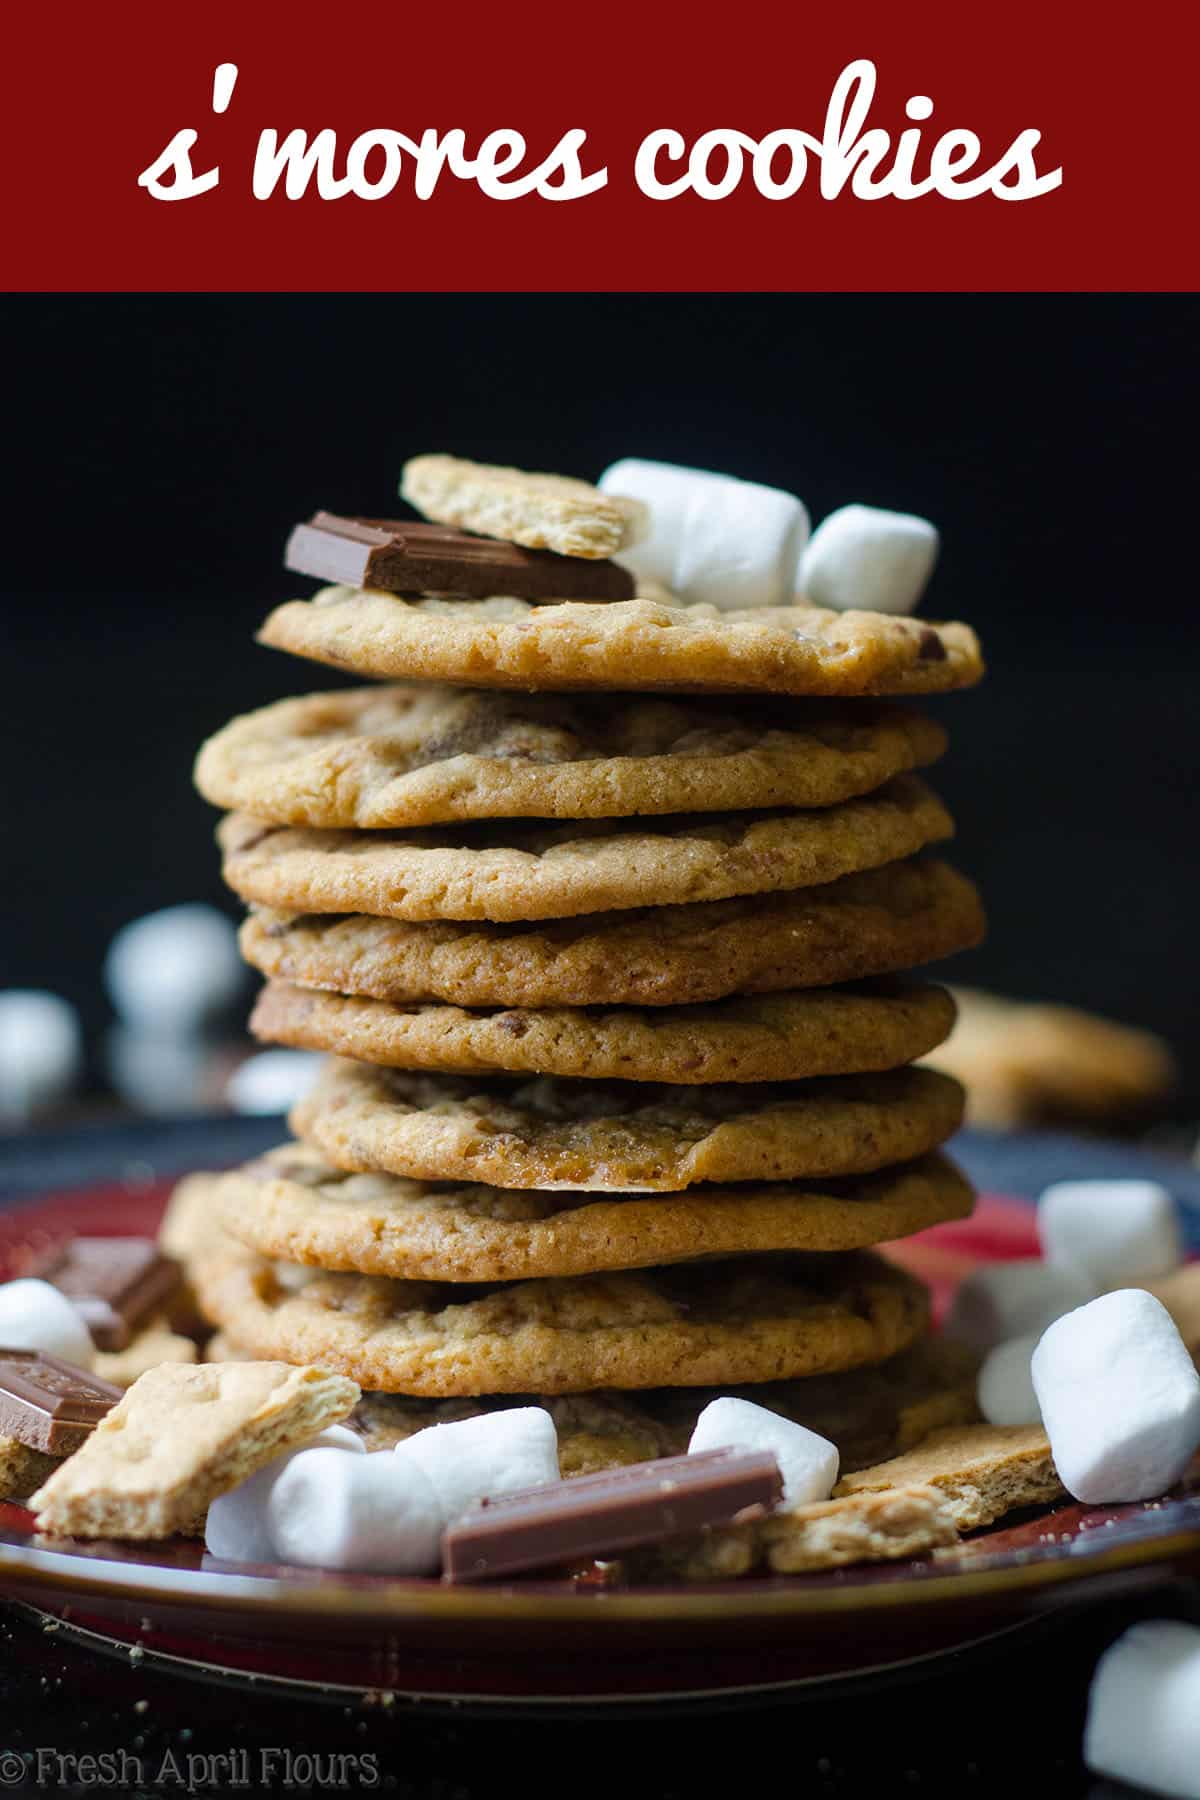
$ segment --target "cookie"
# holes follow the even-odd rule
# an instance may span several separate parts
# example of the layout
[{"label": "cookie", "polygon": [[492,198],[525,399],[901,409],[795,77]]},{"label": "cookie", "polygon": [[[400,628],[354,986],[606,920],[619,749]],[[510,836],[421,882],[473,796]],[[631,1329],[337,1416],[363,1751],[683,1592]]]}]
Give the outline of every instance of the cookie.
[{"label": "cookie", "polygon": [[1052,1503],[1066,1492],[1055,1471],[1048,1439],[1040,1426],[996,1426],[978,1424],[952,1427],[936,1432],[914,1449],[887,1462],[852,1473],[839,1482],[834,1495],[877,1492],[918,1483],[934,1488],[941,1494],[960,1532],[986,1526],[1016,1508]]},{"label": "cookie", "polygon": [[888,1069],[912,1062],[942,1041],[953,1027],[954,1005],[944,989],[887,983],[727,1000],[708,1007],[660,1008],[648,1011],[553,1008],[470,1011],[445,1005],[407,1005],[317,991],[272,981],[260,993],[249,1025],[259,1040],[330,1052],[379,1066],[467,1074],[511,1072],[610,1080],[657,1081],[689,1085],[725,1082],[754,1083]]},{"label": "cookie", "polygon": [[529,1393],[577,1393],[599,1388],[633,1389],[765,1381],[821,1374],[882,1361],[918,1338],[928,1325],[928,1299],[922,1284],[872,1252],[705,1261],[645,1271],[533,1280],[473,1289],[344,1273],[312,1273],[274,1264],[214,1230],[188,1268],[205,1316],[251,1354],[305,1362],[313,1358],[373,1390],[439,1397]]},{"label": "cookie", "polygon": [[952,820],[941,802],[917,776],[900,776],[873,794],[820,810],[668,817],[651,823],[590,821],[553,825],[512,822],[481,823],[400,833],[323,831],[267,826],[245,814],[229,814],[219,828],[225,880],[246,901],[305,912],[351,912],[419,920],[532,920],[708,900],[817,885],[855,871],[893,862],[953,833]]},{"label": "cookie", "polygon": [[763,1251],[836,1251],[869,1247],[970,1213],[974,1194],[964,1177],[945,1159],[932,1156],[902,1168],[822,1187],[793,1185],[698,1188],[684,1194],[643,1199],[620,1196],[592,1201],[581,1195],[424,1183],[387,1175],[347,1173],[332,1166],[308,1145],[287,1144],[226,1175],[193,1178],[206,1185],[211,1215],[230,1235],[259,1253],[293,1263],[407,1279],[449,1282],[490,1282],[652,1267],[695,1258]]},{"label": "cookie", "polygon": [[866,1172],[923,1155],[947,1139],[962,1121],[963,1093],[956,1081],[932,1071],[912,1069],[799,1083],[695,1088],[648,1084],[609,1084],[542,1077],[527,1081],[415,1074],[332,1060],[291,1114],[292,1129],[342,1169],[385,1171],[424,1181],[483,1181],[502,1188],[604,1192],[677,1192],[699,1182],[777,1182]]},{"label": "cookie", "polygon": [[234,720],[203,746],[196,764],[196,784],[208,801],[273,823],[324,828],[415,827],[462,820],[522,817],[582,819],[828,805],[871,791],[893,776],[936,761],[946,748],[943,728],[917,714],[886,705],[760,704],[744,717],[712,702],[559,695],[513,695],[411,684],[318,694],[282,701]]},{"label": "cookie", "polygon": [[1155,1036],[1070,1007],[1018,1002],[973,989],[959,989],[960,1016],[952,1038],[929,1060],[967,1083],[971,1123],[1004,1130],[1045,1123],[1102,1122],[1128,1120],[1169,1096],[1176,1073],[1168,1047]]},{"label": "cookie", "polygon": [[483,464],[444,454],[426,454],[409,459],[404,466],[400,487],[401,497],[431,520],[524,546],[587,559],[606,558],[635,540],[644,511],[635,500],[608,495],[584,481],[558,475],[527,472],[511,467]]},{"label": "cookie", "polygon": [[822,887],[761,896],[528,924],[411,923],[382,918],[256,911],[243,925],[240,942],[245,959],[268,976],[313,988],[399,1003],[444,1000],[466,1007],[669,1006],[713,1002],[728,996],[811,988],[920,965],[971,947],[982,938],[985,920],[977,891],[966,878],[939,860],[916,859],[841,878]]},{"label": "cookie", "polygon": [[528,690],[792,695],[829,697],[910,696],[963,689],[982,679],[983,663],[976,635],[963,623],[932,623],[899,615],[826,609],[804,605],[723,611],[707,603],[684,604],[646,595],[625,602],[548,604],[503,597],[481,600],[417,598],[343,586],[327,586],[309,600],[285,602],[268,616],[257,637],[265,645],[365,676]]},{"label": "cookie", "polygon": [[[742,1396],[809,1427],[838,1446],[843,1474],[908,1451],[937,1429],[977,1421],[977,1359],[960,1344],[927,1335],[879,1365],[789,1382],[765,1382],[740,1391]],[[407,1395],[366,1393],[346,1423],[361,1435],[369,1451],[390,1450],[420,1429],[514,1406],[543,1405],[554,1417],[563,1476],[589,1473],[685,1452],[702,1408],[727,1389],[669,1388],[625,1393],[614,1391],[556,1395],[531,1394],[430,1400]],[[228,1333],[215,1334],[205,1353],[208,1360],[245,1360],[245,1354]]]},{"label": "cookie", "polygon": [[93,1431],[82,1448],[64,1463],[29,1500],[41,1532],[89,1537],[156,1539],[193,1529],[211,1501],[293,1446],[300,1444],[349,1414],[360,1397],[354,1381],[311,1367],[293,1367],[282,1361],[194,1366],[165,1363],[143,1374]]}]

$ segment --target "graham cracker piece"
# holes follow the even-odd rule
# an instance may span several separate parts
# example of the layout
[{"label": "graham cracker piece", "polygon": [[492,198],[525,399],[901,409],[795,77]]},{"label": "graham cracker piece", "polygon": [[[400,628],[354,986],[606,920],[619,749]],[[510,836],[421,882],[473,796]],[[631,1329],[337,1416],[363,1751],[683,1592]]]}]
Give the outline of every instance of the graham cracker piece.
[{"label": "graham cracker piece", "polygon": [[951,1427],[934,1432],[912,1451],[846,1476],[835,1490],[835,1496],[888,1492],[917,1485],[936,1491],[960,1532],[984,1526],[1018,1508],[1053,1503],[1066,1493],[1053,1465],[1048,1437],[1040,1426],[995,1426],[979,1424]]},{"label": "graham cracker piece", "polygon": [[98,1352],[94,1358],[93,1371],[96,1375],[121,1387],[128,1388],[145,1372],[163,1363],[190,1364],[198,1360],[196,1344],[189,1338],[173,1331],[166,1319],[158,1318],[149,1322],[123,1350],[108,1352]]},{"label": "graham cracker piece", "polygon": [[775,1573],[797,1573],[844,1566],[855,1563],[906,1559],[957,1541],[958,1527],[953,1510],[940,1490],[914,1481],[879,1492],[854,1493],[800,1507],[767,1520],[759,1529],[768,1564]]},{"label": "graham cracker piece", "polygon": [[143,1373],[82,1446],[30,1499],[41,1532],[84,1537],[154,1539],[193,1529],[211,1501],[287,1450],[346,1417],[361,1396],[356,1383],[311,1366],[296,1368],[280,1361],[189,1366],[167,1363]]},{"label": "graham cracker piece", "polygon": [[645,509],[637,500],[605,494],[584,480],[476,462],[446,454],[425,454],[410,459],[404,466],[400,492],[405,500],[429,519],[524,546],[587,559],[606,558],[633,541],[645,522]]},{"label": "graham cracker piece", "polygon": [[52,1475],[64,1460],[31,1448],[13,1437],[0,1436],[0,1500],[24,1501]]}]

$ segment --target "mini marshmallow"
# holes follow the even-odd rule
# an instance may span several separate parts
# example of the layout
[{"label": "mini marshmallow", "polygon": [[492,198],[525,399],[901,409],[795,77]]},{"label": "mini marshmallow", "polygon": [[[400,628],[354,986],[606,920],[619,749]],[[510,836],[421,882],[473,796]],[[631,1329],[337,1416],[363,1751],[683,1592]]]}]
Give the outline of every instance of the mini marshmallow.
[{"label": "mini marshmallow", "polygon": [[600,490],[640,500],[649,511],[649,527],[640,541],[616,557],[639,578],[662,582],[684,601],[708,603],[726,609],[791,603],[801,552],[809,534],[809,518],[803,503],[792,493],[709,471],[627,457],[611,465],[599,479]]},{"label": "mini marshmallow", "polygon": [[266,1505],[266,1531],[275,1556],[279,1561],[328,1569],[405,1574],[431,1574],[439,1568],[443,1513],[434,1489],[416,1460],[378,1452],[359,1457],[332,1448],[307,1449],[290,1459],[272,1485]]},{"label": "mini marshmallow", "polygon": [[206,1550],[213,1556],[232,1561],[270,1562],[274,1554],[267,1521],[267,1502],[275,1483],[286,1466],[297,1456],[311,1449],[324,1448],[361,1455],[366,1453],[364,1442],[356,1433],[344,1426],[329,1426],[308,1443],[295,1447],[272,1461],[233,1489],[214,1500],[208,1510],[205,1535]]},{"label": "mini marshmallow", "polygon": [[26,1278],[0,1285],[0,1348],[43,1351],[89,1371],[92,1367],[94,1346],[89,1332],[78,1311],[58,1288],[42,1280]]},{"label": "mini marshmallow", "polygon": [[1200,1800],[1200,1627],[1180,1621],[1143,1621],[1124,1632],[1099,1660],[1091,1682],[1083,1746],[1084,1762],[1093,1772],[1184,1800]]},{"label": "mini marshmallow", "polygon": [[48,991],[13,989],[0,993],[0,1123],[21,1124],[53,1107],[69,1095],[80,1073],[82,1062],[82,1036],[77,1014],[66,1001]]},{"label": "mini marshmallow", "polygon": [[464,1420],[424,1428],[396,1446],[394,1456],[419,1467],[437,1495],[444,1523],[448,1524],[478,1501],[560,1480],[556,1427],[549,1412],[538,1406],[500,1410]]},{"label": "mini marshmallow", "polygon": [[1063,1483],[1076,1499],[1091,1504],[1142,1500],[1162,1495],[1182,1474],[1200,1444],[1200,1377],[1169,1313],[1159,1300],[1142,1289],[1122,1289],[1101,1297],[1059,1319],[1045,1332],[1032,1357],[1032,1379],[1056,1466]]},{"label": "mini marshmallow", "polygon": [[243,991],[245,973],[238,949],[236,928],[224,915],[209,905],[187,904],[165,908],[126,925],[114,936],[104,963],[104,979],[116,1011],[127,1024],[147,1032],[185,1034],[196,1031],[229,1009]]},{"label": "mini marshmallow", "polygon": [[978,1267],[959,1284],[945,1326],[946,1333],[982,1353],[1010,1339],[1032,1333],[1041,1334],[1055,1319],[1095,1298],[1096,1288],[1078,1269],[1053,1267],[1038,1259],[1018,1259]]},{"label": "mini marshmallow", "polygon": [[727,1448],[769,1451],[775,1454],[783,1480],[783,1503],[792,1507],[829,1499],[839,1474],[839,1451],[833,1443],[810,1430],[752,1402],[726,1395],[704,1407],[698,1418],[687,1450],[691,1453]]},{"label": "mini marshmallow", "polygon": [[102,1059],[106,1074],[119,1095],[135,1110],[157,1118],[211,1112],[220,1099],[220,1081],[215,1078],[215,1065],[221,1053],[203,1036],[144,1031],[115,1024],[105,1036]]},{"label": "mini marshmallow", "polygon": [[225,1097],[232,1110],[243,1115],[271,1115],[285,1113],[308,1093],[326,1059],[316,1052],[278,1048],[254,1054],[241,1063],[225,1086]]},{"label": "mini marshmallow", "polygon": [[998,1426],[1040,1424],[1041,1415],[1032,1377],[1031,1361],[1041,1334],[1033,1332],[997,1345],[987,1355],[980,1369],[977,1381],[977,1395],[980,1410],[988,1423]]},{"label": "mini marshmallow", "polygon": [[837,509],[822,521],[807,544],[800,562],[798,586],[803,597],[815,605],[842,610],[857,609],[894,613],[912,613],[917,605],[933,571],[940,545],[939,533],[930,521],[918,516],[855,504]]},{"label": "mini marshmallow", "polygon": [[1179,1221],[1171,1195],[1157,1182],[1140,1179],[1067,1181],[1056,1183],[1045,1189],[1038,1203],[1037,1222],[1043,1254],[1049,1263],[1083,1270],[1098,1290],[1140,1285],[1171,1273],[1183,1259],[1184,1250]]}]

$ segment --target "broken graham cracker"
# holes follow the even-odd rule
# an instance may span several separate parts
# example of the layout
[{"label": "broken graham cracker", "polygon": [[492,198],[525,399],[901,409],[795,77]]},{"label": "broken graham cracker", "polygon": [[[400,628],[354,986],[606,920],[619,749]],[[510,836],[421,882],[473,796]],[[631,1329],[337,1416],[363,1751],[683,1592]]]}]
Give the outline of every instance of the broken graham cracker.
[{"label": "broken graham cracker", "polygon": [[13,1436],[0,1436],[0,1500],[23,1501],[46,1481],[59,1466],[62,1459],[31,1448]]},{"label": "broken graham cracker", "polygon": [[959,1529],[952,1506],[937,1488],[915,1482],[878,1492],[855,1493],[797,1508],[765,1522],[759,1529],[768,1564],[774,1572],[787,1574],[834,1568],[856,1563],[906,1559],[958,1541]]},{"label": "broken graham cracker", "polygon": [[1053,1463],[1049,1441],[1041,1426],[995,1426],[981,1424],[949,1427],[935,1432],[910,1452],[843,1477],[835,1490],[835,1498],[855,1494],[879,1494],[916,1485],[936,1491],[960,1532],[985,1526],[1017,1508],[1049,1504],[1066,1494]]},{"label": "broken graham cracker", "polygon": [[630,1577],[640,1580],[724,1581],[741,1577],[765,1566],[775,1574],[809,1573],[863,1563],[908,1559],[958,1542],[958,1528],[945,1498],[930,1486],[913,1484],[882,1492],[855,1494],[780,1511],[767,1519],[690,1534],[628,1558]]},{"label": "broken graham cracker", "polygon": [[194,1529],[213,1499],[237,1485],[278,1456],[348,1416],[361,1395],[357,1384],[314,1367],[294,1367],[281,1361],[190,1366],[165,1363],[142,1375],[90,1436],[89,1442],[33,1495],[30,1504],[42,1533],[86,1537],[157,1539]]},{"label": "broken graham cracker", "polygon": [[645,521],[645,509],[635,500],[607,495],[587,482],[572,478],[474,462],[443,453],[416,456],[405,463],[399,491],[407,502],[431,520],[530,548],[588,559],[605,559],[632,542]]},{"label": "broken graham cracker", "polygon": [[191,1338],[173,1331],[168,1321],[161,1318],[150,1322],[124,1349],[96,1353],[93,1365],[94,1373],[119,1387],[128,1388],[143,1374],[161,1364],[194,1364],[198,1359],[197,1345]]}]

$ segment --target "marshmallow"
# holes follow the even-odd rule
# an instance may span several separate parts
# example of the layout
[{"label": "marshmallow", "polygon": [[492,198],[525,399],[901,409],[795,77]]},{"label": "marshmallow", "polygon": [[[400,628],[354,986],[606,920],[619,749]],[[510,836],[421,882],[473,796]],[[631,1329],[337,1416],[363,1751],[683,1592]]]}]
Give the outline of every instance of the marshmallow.
[{"label": "marshmallow", "polygon": [[424,1428],[396,1446],[395,1457],[418,1466],[436,1494],[445,1524],[449,1523],[478,1501],[560,1480],[556,1428],[549,1412],[538,1406],[500,1410],[469,1419]]},{"label": "marshmallow", "polygon": [[1032,1333],[1039,1334],[1057,1318],[1095,1297],[1096,1288],[1079,1269],[1052,1267],[1038,1259],[1019,1259],[978,1267],[959,1284],[945,1327],[947,1334],[982,1352],[1010,1339]]},{"label": "marshmallow", "polygon": [[275,1483],[286,1466],[297,1456],[310,1449],[323,1448],[365,1455],[365,1443],[356,1433],[343,1426],[330,1426],[307,1443],[293,1448],[275,1459],[233,1489],[214,1500],[208,1510],[205,1535],[206,1550],[213,1556],[232,1561],[268,1562],[273,1559],[274,1551],[267,1524],[267,1502]]},{"label": "marshmallow", "polygon": [[267,1499],[267,1534],[278,1561],[329,1569],[427,1575],[439,1569],[443,1515],[436,1493],[416,1460],[379,1452],[358,1458],[332,1448],[308,1449],[290,1459],[273,1484]]},{"label": "marshmallow", "polygon": [[1090,1505],[1156,1498],[1178,1480],[1200,1444],[1200,1377],[1169,1313],[1159,1300],[1142,1289],[1122,1289],[1101,1297],[1058,1320],[1045,1332],[1032,1357],[1032,1378],[1056,1466],[1063,1483],[1075,1498]]},{"label": "marshmallow", "polygon": [[1200,1800],[1200,1628],[1188,1623],[1158,1620],[1141,1622],[1124,1632],[1100,1659],[1092,1679],[1083,1744],[1084,1762],[1095,1773],[1186,1800]]},{"label": "marshmallow", "polygon": [[783,1480],[783,1504],[793,1506],[829,1499],[839,1474],[839,1451],[833,1443],[808,1429],[754,1403],[726,1395],[706,1405],[698,1417],[688,1448],[690,1454],[727,1447],[774,1452]]},{"label": "marshmallow", "polygon": [[189,904],[165,908],[126,925],[114,937],[104,962],[104,979],[116,1011],[127,1024],[148,1032],[184,1034],[196,1031],[232,1006],[242,992],[245,975],[238,951],[236,927],[221,913],[209,905]]},{"label": "marshmallow", "polygon": [[799,592],[813,604],[840,610],[857,609],[894,613],[914,611],[933,571],[939,549],[939,532],[929,521],[917,516],[861,505],[847,505],[828,515],[814,532],[802,555],[799,571]]},{"label": "marshmallow", "polygon": [[92,1366],[94,1347],[90,1334],[78,1311],[58,1288],[42,1280],[25,1278],[0,1285],[0,1348],[43,1351],[89,1371]]},{"label": "marshmallow", "polygon": [[82,1063],[82,1036],[76,1012],[66,1001],[51,993],[36,990],[14,989],[0,993],[0,1123],[20,1124],[54,1106],[68,1095],[78,1078]]},{"label": "marshmallow", "polygon": [[248,1115],[271,1115],[285,1113],[308,1093],[326,1059],[319,1053],[283,1048],[256,1053],[241,1063],[225,1086],[225,1100],[236,1113]]},{"label": "marshmallow", "polygon": [[214,1047],[204,1037],[146,1032],[117,1024],[109,1030],[104,1041],[103,1062],[107,1076],[122,1099],[135,1110],[156,1117],[170,1117],[211,1111],[218,1101],[219,1087],[214,1085]]},{"label": "marshmallow", "polygon": [[1040,1424],[1041,1414],[1033,1383],[1031,1361],[1041,1334],[1033,1332],[997,1345],[987,1355],[979,1371],[977,1382],[977,1395],[980,1410],[988,1423],[998,1426]]},{"label": "marshmallow", "polygon": [[1037,1224],[1044,1257],[1057,1266],[1073,1266],[1089,1276],[1098,1290],[1140,1285],[1171,1273],[1183,1259],[1182,1235],[1174,1203],[1166,1189],[1151,1180],[1071,1180],[1054,1184],[1044,1191],[1038,1203]]},{"label": "marshmallow", "polygon": [[727,609],[791,603],[800,556],[809,532],[809,518],[803,503],[791,493],[717,473],[628,457],[611,465],[599,479],[600,490],[640,500],[649,511],[649,527],[641,541],[616,555],[638,578],[662,582],[682,599]]}]

